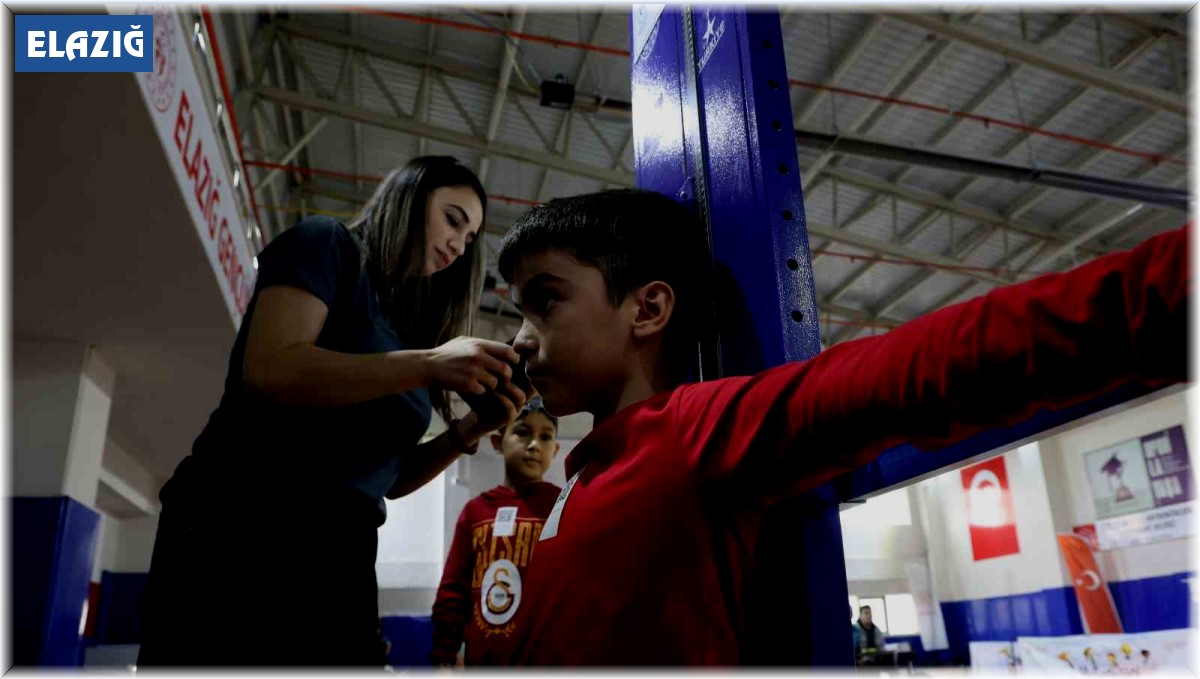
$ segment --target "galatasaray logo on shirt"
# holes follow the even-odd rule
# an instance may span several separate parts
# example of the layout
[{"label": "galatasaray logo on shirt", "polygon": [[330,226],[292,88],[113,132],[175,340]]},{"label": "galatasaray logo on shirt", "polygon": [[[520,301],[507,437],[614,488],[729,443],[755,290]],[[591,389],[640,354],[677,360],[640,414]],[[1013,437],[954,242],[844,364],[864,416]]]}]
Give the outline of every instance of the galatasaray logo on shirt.
[{"label": "galatasaray logo on shirt", "polygon": [[490,564],[484,575],[480,589],[481,598],[480,607],[483,618],[492,625],[503,625],[510,621],[519,607],[521,595],[521,579],[517,567],[508,559],[499,559]]}]

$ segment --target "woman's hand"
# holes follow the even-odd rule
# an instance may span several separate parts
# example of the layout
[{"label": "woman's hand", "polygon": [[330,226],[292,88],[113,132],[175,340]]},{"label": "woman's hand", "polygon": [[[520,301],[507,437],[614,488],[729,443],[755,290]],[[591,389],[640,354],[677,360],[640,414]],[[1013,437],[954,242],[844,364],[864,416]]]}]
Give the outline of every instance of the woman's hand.
[{"label": "woman's hand", "polygon": [[456,421],[461,439],[469,445],[473,445],[481,439],[494,431],[501,429],[514,421],[532,394],[528,395],[510,382],[503,382],[495,393],[503,407],[502,414],[495,418],[481,419],[478,413],[472,409],[464,417]]},{"label": "woman's hand", "polygon": [[[513,348],[503,343],[469,337],[458,337],[427,352],[426,362],[430,375],[430,385],[436,388],[466,393],[483,394],[512,378],[512,366],[518,363],[520,357]],[[518,398],[524,399],[523,394],[517,394]]]},{"label": "woman's hand", "polygon": [[506,381],[499,388],[497,395],[504,408],[501,415],[481,421],[477,413],[472,411],[462,418],[452,421],[449,426],[454,427],[460,443],[455,443],[445,434],[419,446],[418,451],[424,449],[425,454],[405,456],[408,467],[401,470],[396,481],[386,493],[386,498],[393,499],[405,496],[423,486],[457,459],[465,451],[459,446],[464,444],[469,447],[475,446],[484,436],[506,425],[516,418],[527,399],[525,393]]}]

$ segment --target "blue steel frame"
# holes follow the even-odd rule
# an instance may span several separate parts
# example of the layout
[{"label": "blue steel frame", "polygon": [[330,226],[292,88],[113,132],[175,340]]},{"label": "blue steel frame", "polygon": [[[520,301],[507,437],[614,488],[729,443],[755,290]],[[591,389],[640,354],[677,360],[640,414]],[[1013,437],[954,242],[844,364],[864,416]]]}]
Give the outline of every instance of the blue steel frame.
[{"label": "blue steel frame", "polygon": [[[633,136],[638,187],[674,196],[690,208],[708,228],[713,257],[696,265],[713,267],[719,289],[712,336],[701,348],[701,377],[751,374],[782,363],[810,358],[819,351],[818,319],[779,17],[778,12],[741,8],[635,5],[631,20]],[[1145,388],[1126,387],[1066,410],[1042,413],[1011,427],[985,432],[940,451],[919,451],[908,445],[892,449],[867,466],[774,511],[763,521],[755,577],[748,595],[743,660],[749,664],[834,666],[852,664],[847,585],[837,505],[942,472],[1111,407],[1128,403],[1149,393]]]},{"label": "blue steel frame", "polygon": [[[708,228],[714,258],[697,266],[713,266],[718,288],[714,337],[700,350],[704,376],[751,374],[782,363],[810,358],[820,350],[815,298],[781,32],[777,13],[711,7],[702,9],[638,6],[633,15],[632,102],[637,186],[674,196],[693,209]],[[760,567],[748,592],[743,660],[750,664],[781,665],[795,664],[848,665],[853,663],[848,615],[848,597],[836,498],[829,488],[773,510],[763,521],[756,560]]]}]

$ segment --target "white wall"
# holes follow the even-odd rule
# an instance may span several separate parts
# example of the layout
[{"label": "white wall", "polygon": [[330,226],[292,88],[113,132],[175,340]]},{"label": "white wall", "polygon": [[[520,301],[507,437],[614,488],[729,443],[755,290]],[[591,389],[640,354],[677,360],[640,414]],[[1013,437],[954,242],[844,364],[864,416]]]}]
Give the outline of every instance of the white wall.
[{"label": "white wall", "polygon": [[93,581],[99,581],[103,571],[118,572],[148,572],[157,526],[157,517],[160,507],[157,497],[159,484],[150,472],[122,447],[109,439],[104,446],[99,478],[93,482],[98,486],[97,507],[100,518],[96,555],[93,568]]},{"label": "white wall", "polygon": [[149,571],[150,564],[158,522],[158,516],[145,516],[120,520],[117,552],[111,570],[115,572],[128,573],[143,573]]},{"label": "white wall", "polygon": [[376,571],[380,588],[435,588],[439,580],[444,552],[444,473],[409,496],[394,500],[387,500],[387,519],[379,529]]},{"label": "white wall", "polygon": [[91,578],[91,582],[100,582],[103,571],[113,571],[115,567],[119,545],[119,538],[120,522],[100,511],[100,518],[97,539],[96,555]]},{"label": "white wall", "polygon": [[967,524],[966,503],[961,480],[961,470],[951,471],[917,485],[923,521],[928,529],[927,541],[935,596],[940,601],[976,599],[1031,592],[1067,584],[1059,565],[1059,554],[1050,519],[1050,508],[1038,445],[1030,444],[1004,455],[1009,485],[1013,498],[1019,553],[980,561],[974,561]]},{"label": "white wall", "polygon": [[96,483],[101,467],[116,379],[116,372],[94,347],[89,347],[85,353],[85,359],[75,406],[69,447],[67,452],[66,475],[63,486],[63,493],[93,508],[96,501]]},{"label": "white wall", "polygon": [[135,494],[136,498],[126,498],[138,505],[149,505],[157,512],[159,508],[158,495],[161,484],[146,467],[139,462],[122,447],[109,438],[105,444],[102,465],[102,469],[116,477]]},{"label": "white wall", "polygon": [[[866,504],[842,510],[840,514],[848,583],[851,594],[861,596],[909,592],[904,563],[909,558],[923,558],[927,551],[924,534],[911,507],[911,491],[907,487],[867,500]],[[901,524],[907,508],[908,523]],[[883,525],[892,521],[900,525]]]},{"label": "white wall", "polygon": [[[1054,491],[1051,496],[1054,530],[1069,534],[1074,526],[1095,523],[1096,514],[1084,465],[1084,454],[1170,427],[1182,425],[1191,457],[1195,457],[1197,439],[1188,419],[1188,400],[1196,397],[1194,387],[1130,408],[1121,408],[1103,419],[1043,440],[1042,445],[1048,484]],[[1176,540],[1097,553],[1097,562],[1105,578],[1112,581],[1130,580],[1173,574],[1191,569],[1190,540]]]},{"label": "white wall", "polygon": [[95,507],[97,478],[103,452],[115,379],[114,371],[95,350],[78,343],[53,340],[20,339],[13,342],[12,424],[13,448],[13,494],[20,496],[46,496],[67,495],[89,507]]},{"label": "white wall", "polygon": [[[1013,500],[1020,553],[974,562],[968,533],[965,498],[961,485],[961,470],[954,470],[915,485],[915,510],[924,526],[935,597],[943,601],[989,598],[1070,585],[1070,579],[1057,547],[1056,533],[1070,533],[1073,526],[1095,522],[1095,513],[1083,465],[1083,453],[1183,423],[1189,448],[1194,448],[1196,438],[1187,425],[1187,398],[1194,398],[1193,389],[1186,392],[1175,392],[1138,405],[1116,409],[1108,414],[1004,455]],[[1105,578],[1116,581],[1174,574],[1191,568],[1189,541],[1180,540],[1099,553],[1096,558]]]}]

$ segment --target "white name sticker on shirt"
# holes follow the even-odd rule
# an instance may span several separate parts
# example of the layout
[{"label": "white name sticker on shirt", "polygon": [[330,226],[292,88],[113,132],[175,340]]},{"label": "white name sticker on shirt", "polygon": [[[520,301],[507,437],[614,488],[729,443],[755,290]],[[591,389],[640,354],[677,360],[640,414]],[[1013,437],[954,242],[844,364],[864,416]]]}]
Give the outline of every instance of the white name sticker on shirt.
[{"label": "white name sticker on shirt", "polygon": [[582,469],[570,478],[560,493],[553,508],[544,525],[540,535],[539,541],[543,541],[555,537],[557,534],[562,511],[569,495],[580,475],[582,471]]},{"label": "white name sticker on shirt", "polygon": [[503,507],[498,508],[493,528],[493,537],[506,537],[515,535],[515,530],[517,511],[517,507]]}]

